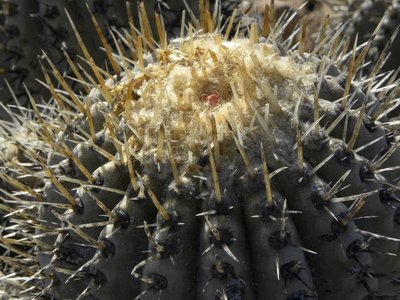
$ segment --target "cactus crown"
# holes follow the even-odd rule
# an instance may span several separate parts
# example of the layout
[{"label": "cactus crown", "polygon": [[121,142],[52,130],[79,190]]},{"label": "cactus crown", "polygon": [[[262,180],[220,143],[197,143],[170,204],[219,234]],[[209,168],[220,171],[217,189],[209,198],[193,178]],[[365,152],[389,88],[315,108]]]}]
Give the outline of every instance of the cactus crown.
[{"label": "cactus crown", "polygon": [[[302,85],[307,90],[312,90],[314,78],[314,64],[310,62],[297,63],[292,56],[280,56],[277,49],[272,44],[255,42],[247,39],[236,39],[229,41],[217,34],[191,36],[185,40],[175,40],[168,48],[157,50],[158,62],[147,66],[138,74],[129,74],[124,82],[119,82],[111,91],[116,94],[113,104],[117,113],[124,114],[126,125],[138,130],[136,137],[132,137],[130,144],[144,156],[160,155],[159,159],[172,155],[185,167],[189,161],[188,152],[197,161],[207,147],[206,143],[211,137],[211,132],[215,130],[222,152],[227,152],[229,147],[223,145],[230,138],[232,127],[238,135],[249,134],[268,134],[271,139],[271,129],[265,128],[256,130],[257,126],[252,124],[254,111],[263,108],[271,113],[271,120],[276,116],[286,114],[292,115],[299,97],[298,92],[291,89],[290,85]],[[175,153],[168,153],[168,147],[161,148],[160,139],[167,139]]]}]

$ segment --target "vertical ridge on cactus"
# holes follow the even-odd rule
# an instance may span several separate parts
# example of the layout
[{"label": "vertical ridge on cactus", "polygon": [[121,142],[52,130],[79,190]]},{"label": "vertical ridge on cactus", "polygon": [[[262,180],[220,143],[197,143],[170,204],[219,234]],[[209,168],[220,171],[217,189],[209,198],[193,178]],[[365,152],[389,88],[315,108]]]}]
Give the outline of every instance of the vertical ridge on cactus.
[{"label": "vertical ridge on cactus", "polygon": [[[24,116],[8,111],[13,120],[0,122],[1,141],[0,206],[6,220],[0,242],[11,255],[0,258],[15,269],[14,280],[26,285],[26,293],[35,298],[48,297],[55,299],[314,299],[395,299],[399,297],[400,259],[400,236],[399,173],[400,157],[399,122],[388,113],[396,106],[397,79],[384,86],[376,72],[365,78],[360,76],[372,38],[364,46],[349,45],[341,37],[345,27],[330,28],[322,26],[321,38],[310,52],[306,51],[307,21],[300,22],[297,32],[284,41],[282,34],[290,22],[291,15],[276,20],[273,5],[264,12],[264,21],[250,25],[247,36],[239,36],[240,25],[222,24],[218,0],[213,10],[209,0],[199,0],[199,14],[187,12],[191,22],[182,25],[179,37],[167,41],[165,24],[158,14],[154,15],[160,44],[156,43],[148,21],[153,17],[142,4],[139,11],[140,29],[124,32],[112,31],[108,40],[101,26],[92,27],[98,32],[111,68],[103,69],[97,65],[71,13],[67,14],[88,68],[83,68],[71,59],[67,62],[87,92],[75,93],[49,56],[43,55],[52,70],[45,70],[45,82],[52,96],[50,105],[38,105],[32,94],[27,94],[32,106]],[[27,129],[16,135],[22,125]],[[373,62],[379,68],[382,62]]]}]

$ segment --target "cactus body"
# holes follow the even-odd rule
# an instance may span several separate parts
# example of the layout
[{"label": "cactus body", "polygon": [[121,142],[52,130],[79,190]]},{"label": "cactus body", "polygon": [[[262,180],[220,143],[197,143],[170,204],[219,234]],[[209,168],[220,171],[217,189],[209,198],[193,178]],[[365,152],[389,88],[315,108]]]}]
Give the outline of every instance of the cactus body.
[{"label": "cactus body", "polygon": [[[385,60],[381,71],[389,71],[398,68],[399,64],[398,56],[396,53],[396,49],[398,48],[399,40],[396,30],[400,23],[399,20],[399,1],[395,0],[383,0],[381,1],[364,1],[362,2],[354,1],[350,6],[349,12],[353,15],[350,20],[349,33],[354,38],[357,33],[358,35],[358,39],[363,42],[367,41],[371,36],[377,25],[381,22],[381,26],[377,32],[374,41],[368,54],[368,60],[375,61],[381,58]],[[347,19],[348,15],[345,13],[343,18]]]},{"label": "cactus body", "polygon": [[[376,90],[370,86],[374,81],[355,81],[356,75],[361,69],[364,52],[342,53],[344,44],[335,38],[335,31],[325,33],[332,38],[312,54],[304,52],[304,37],[300,39],[300,49],[289,48],[290,42],[282,42],[280,35],[284,28],[263,28],[264,37],[252,25],[249,38],[229,38],[229,32],[220,33],[205,2],[200,1],[199,32],[190,26],[184,39],[176,39],[145,55],[142,42],[148,33],[145,27],[135,45],[138,59],[135,63],[118,53],[120,73],[117,77],[102,71],[86,96],[79,96],[70,91],[52,91],[57,115],[49,119],[34,106],[35,121],[30,126],[37,134],[39,145],[14,137],[14,126],[4,126],[4,139],[12,143],[32,165],[31,175],[43,180],[36,188],[3,175],[2,180],[9,186],[1,200],[14,212],[9,217],[10,223],[20,225],[5,228],[15,236],[1,242],[17,255],[32,255],[19,250],[21,235],[25,237],[37,259],[28,270],[20,268],[20,272],[42,282],[41,295],[50,295],[57,299],[290,299],[395,299],[399,297],[400,233],[398,123],[387,114],[393,104],[393,86]],[[41,143],[48,145],[47,153],[37,153]]]}]

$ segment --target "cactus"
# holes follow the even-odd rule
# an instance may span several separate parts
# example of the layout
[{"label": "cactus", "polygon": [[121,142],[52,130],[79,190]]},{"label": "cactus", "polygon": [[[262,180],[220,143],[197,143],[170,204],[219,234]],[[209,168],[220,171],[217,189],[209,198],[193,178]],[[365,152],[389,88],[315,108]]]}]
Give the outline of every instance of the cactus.
[{"label": "cactus", "polygon": [[[229,22],[222,32],[209,9],[207,1],[200,1],[199,14],[180,37],[167,43],[165,27],[157,26],[161,46],[154,50],[148,44],[150,33],[145,24],[134,42],[137,60],[132,62],[117,43],[115,56],[107,56],[117,73],[113,75],[90,63],[94,77],[88,75],[90,91],[86,95],[73,93],[55,68],[51,71],[65,91],[54,89],[57,83],[47,80],[55,104],[40,109],[31,95],[32,108],[28,122],[16,115],[14,123],[2,122],[3,136],[19,154],[29,165],[15,164],[21,173],[35,178],[35,184],[1,173],[1,178],[8,187],[2,190],[2,210],[7,209],[9,223],[1,240],[2,245],[21,260],[11,260],[18,277],[33,285],[29,291],[37,297],[48,295],[56,299],[303,299],[394,299],[399,298],[400,254],[399,151],[398,121],[387,116],[396,104],[397,82],[393,77],[385,88],[379,86],[374,73],[367,79],[358,79],[370,42],[363,48],[346,53],[346,43],[339,37],[345,26],[331,31],[325,28],[311,53],[305,52],[305,25],[300,29],[299,47],[291,47],[294,41],[281,39],[285,22],[274,24],[272,12],[264,14],[261,31],[256,24],[251,25],[248,38],[228,37],[237,30]],[[15,135],[22,123],[33,133],[33,141]],[[73,29],[87,61],[92,59],[74,24]],[[9,168],[10,159],[5,157],[3,170]],[[150,18],[142,10],[141,20]]]},{"label": "cactus", "polygon": [[[247,33],[252,23],[257,23],[264,18],[263,13],[265,9],[274,11],[274,15],[270,15],[273,21],[278,21],[282,17],[287,21],[289,14],[292,18],[286,26],[282,36],[283,39],[288,39],[294,32],[297,27],[298,22],[306,15],[307,31],[306,49],[309,50],[313,47],[313,43],[318,39],[318,34],[321,26],[327,26],[329,22],[329,16],[336,15],[335,11],[340,5],[335,1],[325,1],[313,0],[309,1],[301,0],[278,0],[274,1],[264,0],[259,0],[247,1],[241,0],[239,6],[233,1],[222,1],[222,10],[228,19],[230,15],[232,15],[234,10],[237,9],[235,23],[240,25],[240,32]],[[297,35],[293,42],[298,42]]]},{"label": "cactus", "polygon": [[[348,33],[354,40],[356,33],[360,42],[365,42],[369,39],[371,35],[376,35],[367,54],[367,61],[382,61],[381,71],[392,72],[393,74],[400,65],[400,61],[396,52],[398,48],[400,39],[398,35],[398,31],[400,10],[400,3],[396,0],[382,0],[380,1],[370,1],[362,2],[354,1],[350,6],[350,12],[354,12],[354,16],[351,18]],[[400,112],[399,105],[388,114],[389,117],[398,117]],[[376,72],[371,64],[364,68],[364,73],[368,74],[372,72]],[[345,19],[348,15],[344,14]]]},{"label": "cactus", "polygon": [[[1,76],[0,91],[1,103],[9,104],[15,101],[10,91],[10,87],[18,99],[18,105],[31,106],[23,84],[25,84],[38,101],[49,98],[50,94],[45,86],[36,80],[45,81],[40,61],[43,56],[42,51],[45,51],[57,68],[65,77],[70,76],[77,77],[76,71],[71,66],[71,61],[76,64],[78,70],[82,67],[89,72],[87,64],[79,59],[83,54],[73,32],[68,25],[68,20],[64,10],[67,9],[75,20],[86,20],[78,23],[77,27],[93,59],[97,65],[105,68],[104,62],[107,58],[104,51],[100,49],[103,45],[97,35],[96,29],[90,21],[91,17],[88,9],[93,13],[109,45],[114,45],[110,29],[114,28],[120,31],[121,36],[114,32],[115,37],[123,46],[124,30],[128,32],[136,31],[129,24],[140,28],[140,21],[138,16],[139,4],[138,0],[88,0],[84,1],[66,0],[53,1],[49,0],[3,0],[2,5],[3,27],[1,39],[2,46],[0,51],[1,59]],[[181,1],[173,1],[168,5],[161,1],[145,1],[143,5],[149,10],[157,9],[163,16],[164,23],[170,36],[174,36],[180,28],[181,14],[186,5]],[[87,90],[78,83],[81,78],[75,78],[79,81],[66,79],[76,93]],[[10,116],[0,106],[0,118],[10,120]],[[186,1],[191,9],[197,13],[195,0]],[[44,64],[45,69],[49,68],[45,59]],[[151,24],[155,24],[155,19],[150,19]],[[5,83],[4,79],[8,80],[9,86]],[[157,30],[153,25],[154,34]],[[125,46],[127,52],[130,46]]]},{"label": "cactus", "polygon": [[[385,12],[383,19],[382,26],[380,30],[377,35],[375,46],[371,50],[370,57],[375,60],[380,58],[381,54],[385,57],[386,61],[382,68],[383,71],[388,71],[393,69],[397,69],[400,65],[400,61],[396,52],[399,46],[400,40],[398,36],[398,27],[400,24],[400,1],[392,1],[392,2]],[[390,55],[386,55],[387,52]],[[391,42],[388,44],[389,40]],[[384,49],[388,47],[388,49]]]},{"label": "cactus", "polygon": [[358,32],[359,40],[365,41],[369,38],[372,32],[376,27],[380,21],[385,12],[388,8],[390,6],[391,0],[384,0],[360,1],[357,0],[353,1],[349,1],[348,6],[345,6],[346,10],[344,13],[343,20],[352,19],[349,25],[349,29],[354,36]]},{"label": "cactus", "polygon": [[[396,51],[398,49],[399,39],[397,35],[397,28],[400,24],[399,19],[400,10],[399,12],[400,3],[396,0],[381,0],[377,1],[365,1],[361,2],[357,1],[353,1],[350,5],[350,9],[347,9],[347,13],[343,13],[343,19],[347,19],[350,15],[350,25],[347,33],[354,38],[358,34],[359,41],[366,42],[373,33],[374,30],[381,21],[381,28],[375,33],[376,37],[367,56],[369,60],[386,59],[385,63],[382,67],[382,71],[388,71],[397,69],[400,64]],[[369,67],[366,71],[371,70]]]},{"label": "cactus", "polygon": [[[7,86],[4,82],[4,78],[8,80],[9,84],[14,88],[14,92],[21,102],[24,92],[23,83],[29,86],[33,92],[39,91],[34,78],[39,78],[41,73],[40,66],[36,57],[40,53],[40,49],[44,47],[44,40],[31,32],[41,32],[40,23],[38,19],[30,17],[38,10],[38,3],[35,1],[15,1],[3,3],[3,11],[6,15],[4,22],[4,31],[6,35],[2,41],[1,55],[2,59],[1,64],[3,78],[0,87],[1,102],[6,103],[11,101],[12,97]],[[2,107],[0,111],[2,118],[4,118],[4,110]]]}]

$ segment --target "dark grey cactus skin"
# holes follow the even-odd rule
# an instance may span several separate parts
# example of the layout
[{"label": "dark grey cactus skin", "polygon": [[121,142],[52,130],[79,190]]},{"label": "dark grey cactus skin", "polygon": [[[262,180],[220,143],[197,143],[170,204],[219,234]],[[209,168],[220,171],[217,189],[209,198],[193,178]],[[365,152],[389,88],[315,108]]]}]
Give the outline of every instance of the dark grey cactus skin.
[{"label": "dark grey cactus skin", "polygon": [[[6,34],[1,51],[1,55],[2,79],[0,85],[0,89],[1,103],[8,104],[13,100],[10,92],[4,80],[7,80],[20,102],[24,105],[28,100],[21,97],[25,93],[23,85],[25,83],[33,92],[37,92],[41,91],[40,87],[34,78],[41,78],[41,70],[38,57],[40,56],[41,49],[45,47],[44,37],[41,35],[42,29],[41,23],[39,19],[35,17],[38,10],[38,5],[37,1],[14,1],[10,0],[3,3],[3,12],[6,12],[4,24]],[[9,117],[1,107],[0,112],[2,118]]]},{"label": "dark grey cactus skin", "polygon": [[382,27],[380,31],[378,32],[376,40],[376,45],[371,50],[371,59],[378,59],[380,55],[384,50],[386,45],[393,35],[395,36],[393,41],[388,51],[390,54],[387,59],[386,63],[384,65],[382,70],[385,71],[396,69],[400,66],[400,59],[397,50],[400,44],[400,38],[396,31],[400,24],[400,1],[392,1],[392,2],[385,12]]},{"label": "dark grey cactus skin", "polygon": [[383,16],[390,5],[391,0],[367,1],[355,1],[351,1],[349,8],[348,15],[344,15],[344,20],[351,19],[349,26],[349,30],[354,34],[358,33],[360,41],[364,41],[368,40],[373,30],[377,25]]},{"label": "dark grey cactus skin", "polygon": [[[101,44],[91,20],[86,4],[96,17],[100,18],[99,23],[103,31],[107,34],[112,25],[120,29],[128,27],[126,12],[124,1],[109,3],[111,1],[82,1],[60,0],[54,1],[42,0],[20,1],[9,0],[4,3],[5,21],[7,36],[5,48],[1,50],[2,55],[6,54],[6,59],[2,63],[5,70],[5,77],[10,83],[12,88],[16,94],[21,105],[29,107],[29,100],[22,85],[23,81],[39,102],[42,98],[47,102],[49,97],[48,89],[39,84],[36,80],[45,82],[39,60],[44,50],[63,76],[74,75],[66,59],[65,52],[74,63],[78,63],[88,70],[86,63],[79,59],[83,54],[72,30],[65,12],[66,9],[73,19],[95,63],[102,66],[106,57],[104,51],[100,50]],[[11,95],[2,80],[1,84],[2,96],[2,103],[8,103],[12,101]],[[69,84],[76,90],[83,88],[72,80]],[[121,23],[111,23],[113,20],[120,20]],[[49,65],[44,61],[45,68],[50,69]],[[118,9],[111,10],[117,6]],[[3,112],[1,117],[5,117]]]},{"label": "dark grey cactus skin", "polygon": [[[171,173],[160,174],[151,168],[147,170],[149,178],[144,179],[161,201],[166,211],[174,218],[167,224],[155,209],[148,194],[142,198],[132,197],[132,189],[126,167],[110,162],[101,165],[101,161],[89,163],[82,143],[76,146],[74,152],[93,174],[100,189],[77,189],[75,196],[82,206],[66,214],[66,220],[76,225],[102,221],[102,212],[94,202],[93,195],[105,200],[117,218],[104,228],[90,228],[84,230],[88,235],[105,243],[106,248],[95,253],[74,233],[62,244],[56,244],[64,255],[56,254],[58,261],[52,266],[67,268],[73,271],[93,257],[97,258],[84,271],[84,277],[60,285],[69,276],[57,275],[60,279],[51,283],[52,294],[57,298],[77,297],[83,290],[87,299],[111,299],[115,296],[126,297],[141,295],[141,299],[181,299],[188,296],[198,299],[207,299],[226,296],[230,299],[266,299],[267,295],[275,295],[273,299],[302,299],[307,296],[322,299],[366,299],[370,297],[398,298],[398,259],[386,254],[399,252],[399,240],[370,239],[359,230],[374,232],[396,239],[400,238],[399,205],[395,199],[397,192],[389,191],[385,182],[395,182],[399,172],[387,176],[388,181],[364,168],[394,146],[394,141],[385,139],[386,132],[378,127],[374,128],[367,122],[362,126],[356,148],[379,137],[383,138],[360,156],[345,152],[346,144],[341,140],[344,120],[327,137],[323,131],[313,132],[304,143],[304,155],[309,164],[305,164],[304,171],[298,171],[295,156],[288,146],[295,143],[292,133],[282,130],[280,142],[276,147],[277,155],[266,157],[271,171],[283,167],[288,167],[274,177],[272,184],[274,207],[267,207],[265,203],[265,189],[260,166],[252,179],[239,164],[234,176],[227,165],[218,175],[225,190],[222,207],[215,206],[210,177],[204,182],[195,178],[186,178],[178,193],[167,186]],[[351,219],[341,223],[353,210],[345,202],[329,201],[322,199],[331,187],[328,183],[337,182],[347,171],[351,171],[342,186],[350,185],[335,195],[337,199],[376,190],[381,192],[369,195],[363,208],[357,213],[357,217],[377,216],[371,219]],[[322,122],[328,128],[341,112],[334,103],[343,92],[340,78],[328,74],[329,80],[321,91],[321,109],[326,115]],[[212,236],[204,216],[195,215],[212,210],[218,211],[207,218],[224,234],[224,241],[237,259],[233,259],[219,245],[204,253],[211,246]],[[306,131],[314,119],[306,109],[300,114],[302,130]],[[261,165],[258,151],[249,146],[248,154],[254,165]],[[348,133],[353,132],[357,115],[355,110],[349,112]],[[385,164],[398,166],[400,154],[398,148]],[[106,192],[100,188],[114,188],[127,191],[125,196]],[[333,157],[314,174],[309,171],[329,156]],[[47,194],[46,201],[53,202],[62,200],[58,194]],[[370,100],[360,91],[356,100],[361,104]],[[146,238],[143,228],[145,220],[148,225],[155,224]],[[110,154],[116,151],[100,143]],[[210,173],[208,164],[202,167],[204,173]],[[301,212],[287,216],[287,210]],[[245,140],[244,144],[251,145],[255,141]],[[72,176],[64,167],[64,175]],[[137,165],[138,170],[150,167]],[[278,281],[277,263],[281,277]],[[41,213],[41,219],[49,218]],[[103,135],[99,126],[98,134]],[[133,268],[135,276],[130,275]]]},{"label": "dark grey cactus skin", "polygon": [[[396,30],[400,24],[400,2],[396,0],[381,0],[377,1],[353,1],[349,8],[349,12],[351,16],[344,14],[344,19],[350,18],[348,34],[354,38],[357,33],[359,43],[368,41],[377,25],[382,21],[382,26],[378,32],[367,57],[367,61],[376,61],[383,52],[386,51],[385,56],[386,61],[381,70],[386,71],[394,70],[398,68],[400,64],[399,56],[397,55],[397,51],[399,43],[399,38]],[[385,49],[394,34],[394,40],[389,45],[389,49]],[[366,70],[371,70],[371,68],[367,68]]]},{"label": "dark grey cactus skin", "polygon": [[[252,178],[240,171],[234,177],[229,170],[220,172],[221,182],[226,189],[223,207],[215,207],[209,185],[188,177],[178,195],[174,190],[169,189],[157,194],[167,212],[174,217],[172,223],[165,223],[160,215],[156,216],[156,211],[149,197],[140,198],[132,197],[132,186],[128,187],[125,196],[113,197],[102,195],[102,191],[91,190],[100,198],[107,199],[117,218],[102,230],[94,228],[84,231],[102,241],[107,241],[108,249],[91,254],[99,257],[85,271],[86,279],[77,286],[87,287],[91,299],[111,299],[116,295],[123,297],[142,294],[141,299],[180,299],[187,296],[205,299],[226,294],[230,295],[229,299],[266,299],[265,295],[274,295],[275,299],[301,299],[306,296],[322,299],[364,299],[369,296],[396,299],[399,263],[396,257],[387,257],[384,253],[399,253],[399,241],[372,240],[360,233],[361,229],[398,239],[400,235],[399,228],[399,206],[395,199],[395,193],[389,192],[385,183],[377,182],[378,175],[365,173],[365,167],[383,150],[394,146],[384,138],[380,144],[365,153],[366,157],[346,155],[344,143],[338,139],[343,121],[329,137],[317,131],[305,143],[305,158],[312,163],[305,166],[305,172],[298,171],[293,153],[285,151],[287,141],[295,142],[289,133],[283,137],[283,144],[277,146],[280,160],[268,156],[269,168],[273,170],[283,166],[281,161],[289,162],[287,169],[275,176],[273,184],[274,208],[265,207],[265,191],[261,171],[257,172],[256,178]],[[382,190],[367,197],[367,202],[357,216],[377,216],[369,220],[352,220],[345,224],[339,223],[352,211],[345,203],[323,200],[323,196],[331,187],[326,183],[337,182],[346,171],[351,171],[343,185],[351,185],[334,196],[339,198],[375,190]],[[200,254],[209,247],[211,234],[203,218],[195,215],[216,208],[218,212],[208,218],[221,230],[226,229],[232,241],[226,240],[238,261],[233,260],[227,253],[217,247],[206,254]],[[127,185],[127,171],[110,162],[93,172],[102,187],[125,189]],[[83,211],[77,210],[67,216],[68,221],[77,224],[99,221],[101,212],[86,191],[78,190],[75,197],[82,201]],[[380,136],[385,136],[385,132],[376,127],[371,133],[366,126],[361,129],[360,146]],[[65,287],[53,285],[53,293],[61,298],[74,294],[75,290],[64,291]],[[65,243],[66,249],[76,249],[81,255],[82,263],[90,259],[81,246]],[[332,95],[322,106],[327,113],[335,112],[332,102],[338,99]],[[315,175],[308,172],[331,154],[332,158]],[[143,252],[149,249],[148,260],[136,273],[141,275],[132,278],[130,272],[148,256]],[[62,264],[76,269],[71,263],[74,257],[70,251],[70,256],[61,256]],[[144,233],[143,222],[156,225],[149,238]],[[302,122],[305,131],[312,120],[306,111],[302,115]],[[165,177],[155,176],[151,181],[154,189],[165,181]],[[400,155],[398,149],[387,164],[398,165]],[[286,216],[286,221],[280,220],[286,209],[303,213]],[[249,148],[249,155],[255,164],[262,162]],[[329,126],[335,119],[328,116],[325,120],[325,128]],[[277,260],[280,267],[281,280],[277,280],[276,267]],[[225,271],[219,273],[215,266],[221,262]],[[350,121],[348,131],[352,132],[355,123]],[[360,94],[359,101],[367,101],[365,95]],[[151,284],[137,280],[151,278]],[[279,233],[284,229],[283,239],[279,239]],[[109,176],[118,177],[118,182],[113,181]],[[304,247],[316,253],[304,252]],[[162,251],[154,245],[163,245]],[[74,149],[77,154],[84,150]],[[203,166],[206,173],[209,166]],[[129,283],[122,278],[130,278]]]}]

